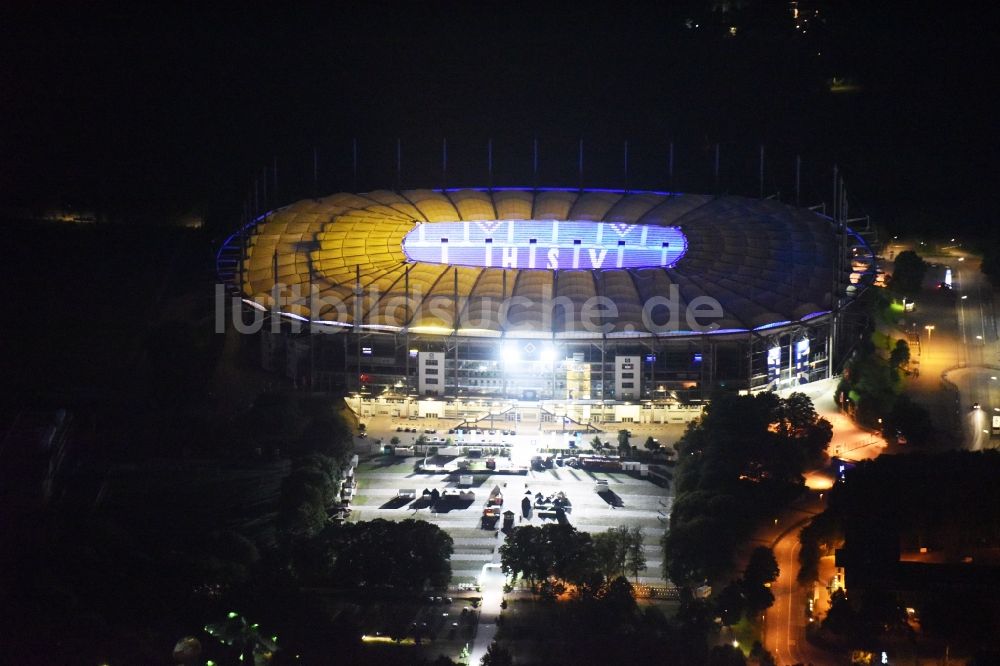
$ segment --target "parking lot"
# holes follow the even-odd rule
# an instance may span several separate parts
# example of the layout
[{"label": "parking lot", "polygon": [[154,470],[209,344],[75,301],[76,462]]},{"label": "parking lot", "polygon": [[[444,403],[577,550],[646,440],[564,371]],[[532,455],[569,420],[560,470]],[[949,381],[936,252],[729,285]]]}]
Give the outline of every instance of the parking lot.
[{"label": "parking lot", "polygon": [[[533,524],[538,525],[556,520],[553,511],[533,511],[530,517],[522,517],[521,500],[528,495],[534,507],[537,493],[547,498],[563,492],[569,504],[564,518],[578,529],[594,533],[621,525],[638,526],[643,529],[648,569],[639,577],[642,583],[663,584],[660,572],[662,557],[659,543],[668,519],[672,498],[668,489],[626,473],[590,471],[563,466],[517,474],[497,474],[484,471],[471,474],[471,484],[463,483],[461,473],[431,473],[415,471],[424,457],[399,457],[391,455],[376,455],[362,462],[358,469],[358,489],[352,503],[351,520],[419,518],[433,522],[448,532],[454,540],[454,553],[452,557],[453,585],[469,584],[477,580],[485,564],[499,560],[495,550],[503,538],[491,529],[482,529],[482,514],[492,491],[497,488],[504,497],[503,509],[513,511],[513,525]],[[424,490],[457,493],[450,501],[432,503],[423,498]],[[597,480],[607,481],[607,489],[598,494]],[[413,490],[414,496],[400,497],[400,490]],[[462,500],[458,498],[457,491],[468,493]]]}]

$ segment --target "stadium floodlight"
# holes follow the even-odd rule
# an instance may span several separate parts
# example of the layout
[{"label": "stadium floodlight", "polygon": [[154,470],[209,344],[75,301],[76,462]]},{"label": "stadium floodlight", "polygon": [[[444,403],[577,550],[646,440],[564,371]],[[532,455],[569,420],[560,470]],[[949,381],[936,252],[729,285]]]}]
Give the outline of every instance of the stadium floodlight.
[{"label": "stadium floodlight", "polygon": [[557,353],[555,347],[551,345],[547,345],[542,348],[541,353],[541,361],[545,364],[551,365],[555,363],[557,357]]},{"label": "stadium floodlight", "polygon": [[520,350],[517,344],[509,342],[504,345],[502,351],[502,358],[504,362],[508,364],[515,363],[520,360]]}]

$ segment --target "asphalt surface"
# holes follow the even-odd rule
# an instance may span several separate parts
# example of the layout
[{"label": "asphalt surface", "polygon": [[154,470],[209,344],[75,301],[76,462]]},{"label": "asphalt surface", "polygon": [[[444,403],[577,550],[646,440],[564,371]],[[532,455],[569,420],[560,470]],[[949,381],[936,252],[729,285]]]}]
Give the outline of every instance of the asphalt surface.
[{"label": "asphalt surface", "polygon": [[[960,448],[975,450],[997,447],[1000,438],[991,436],[991,423],[993,414],[1000,416],[1000,372],[1000,344],[992,288],[980,271],[980,259],[955,247],[946,247],[924,255],[924,247],[890,246],[897,254],[904,249],[914,249],[932,264],[913,312],[906,313],[898,330],[900,337],[906,334],[919,336],[919,343],[911,344],[913,360],[910,365],[919,369],[919,375],[908,383],[907,392],[930,409],[939,432],[938,448]],[[947,269],[951,269],[952,289],[948,290],[937,286],[946,279]]]}]

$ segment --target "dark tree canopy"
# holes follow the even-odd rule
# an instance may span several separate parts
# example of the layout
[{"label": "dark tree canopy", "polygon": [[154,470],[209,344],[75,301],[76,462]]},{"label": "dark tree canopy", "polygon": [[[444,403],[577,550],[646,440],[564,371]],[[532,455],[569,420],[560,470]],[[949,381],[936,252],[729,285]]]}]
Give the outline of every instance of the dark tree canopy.
[{"label": "dark tree canopy", "polygon": [[514,662],[510,651],[500,645],[494,640],[488,647],[486,652],[480,662],[481,666],[513,666]]},{"label": "dark tree canopy", "polygon": [[500,549],[501,565],[505,573],[525,579],[535,588],[550,579],[575,584],[584,595],[601,594],[609,584],[628,575],[637,576],[646,566],[641,528],[621,526],[593,535],[579,531],[569,524],[550,524],[539,527],[528,525],[514,527]]},{"label": "dark tree canopy", "polygon": [[426,584],[434,588],[446,587],[451,577],[450,557],[453,551],[453,542],[450,536],[436,525],[425,521],[408,519],[399,522],[377,519],[370,521],[328,527],[319,538],[329,554],[326,576],[330,584],[340,587],[353,587],[367,590],[388,589],[414,593],[423,590]]},{"label": "dark tree canopy", "polygon": [[902,252],[895,258],[891,284],[893,290],[905,295],[912,295],[919,292],[924,278],[928,269],[928,264],[915,252],[908,250]]},{"label": "dark tree canopy", "polygon": [[779,574],[779,566],[772,550],[765,546],[758,546],[752,551],[751,556],[744,573],[744,580],[752,584],[764,584],[774,582],[777,578]]},{"label": "dark tree canopy", "polygon": [[911,356],[911,352],[908,344],[906,340],[898,339],[890,352],[889,362],[891,367],[898,368],[909,363]]},{"label": "dark tree canopy", "polygon": [[753,530],[760,519],[802,489],[804,471],[823,462],[832,434],[831,423],[819,417],[807,395],[796,393],[784,400],[772,392],[753,396],[722,394],[715,397],[702,418],[692,423],[678,444],[679,462],[675,477],[677,493],[670,519],[670,528],[663,541],[665,575],[676,583],[693,583],[721,575],[730,570],[736,544]]},{"label": "dark tree canopy", "polygon": [[897,396],[889,413],[883,420],[883,433],[889,441],[898,440],[901,436],[907,444],[919,447],[928,444],[934,436],[934,426],[929,412],[926,407],[915,402],[908,395],[902,394]]}]

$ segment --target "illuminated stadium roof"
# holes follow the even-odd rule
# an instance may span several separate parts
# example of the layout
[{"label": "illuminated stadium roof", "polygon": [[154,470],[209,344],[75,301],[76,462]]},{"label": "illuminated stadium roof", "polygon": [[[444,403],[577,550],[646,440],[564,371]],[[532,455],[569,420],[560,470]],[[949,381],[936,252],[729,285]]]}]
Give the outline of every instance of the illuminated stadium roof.
[{"label": "illuminated stadium roof", "polygon": [[[243,297],[259,307],[271,307],[274,281],[302,296],[280,304],[283,314],[332,326],[361,326],[368,329],[429,334],[487,336],[586,338],[601,335],[579,328],[580,307],[573,307],[569,316],[552,315],[545,297],[581,306],[593,297],[607,297],[618,310],[607,333],[610,338],[665,334],[642,315],[651,298],[677,295],[681,309],[699,297],[714,299],[723,307],[714,327],[718,333],[774,328],[823,315],[831,309],[835,239],[827,218],[774,201],[731,196],[555,189],[452,190],[375,191],[300,201],[265,215],[250,234],[244,270]],[[682,326],[668,335],[692,334]],[[319,298],[306,299],[311,284]]]}]

